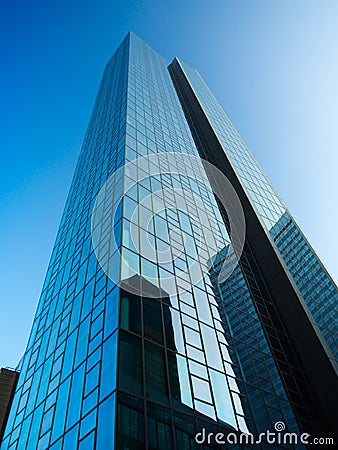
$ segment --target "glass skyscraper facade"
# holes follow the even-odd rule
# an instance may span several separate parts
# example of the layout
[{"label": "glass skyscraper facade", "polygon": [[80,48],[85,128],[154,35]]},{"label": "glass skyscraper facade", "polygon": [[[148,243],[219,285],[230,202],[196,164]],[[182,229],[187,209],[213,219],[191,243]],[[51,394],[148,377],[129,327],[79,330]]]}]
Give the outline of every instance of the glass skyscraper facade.
[{"label": "glass skyscraper facade", "polygon": [[[62,218],[23,362],[1,449],[77,449],[81,450],[104,449],[208,449],[216,446],[197,443],[194,436],[204,428],[210,432],[260,434],[281,421],[289,432],[333,435],[337,416],[334,394],[336,388],[337,326],[335,316],[338,294],[337,288],[237,132],[195,69],[175,59],[171,64],[130,32],[106,66]],[[245,241],[239,255],[233,237],[240,239],[232,224],[240,222],[241,211],[234,222],[214,192],[222,187],[206,163],[212,164],[231,181],[235,194],[228,195],[241,203],[246,223]],[[303,444],[275,444],[275,448],[304,448]],[[240,263],[226,271],[236,255]],[[239,445],[224,444],[224,448],[244,448]]]}]

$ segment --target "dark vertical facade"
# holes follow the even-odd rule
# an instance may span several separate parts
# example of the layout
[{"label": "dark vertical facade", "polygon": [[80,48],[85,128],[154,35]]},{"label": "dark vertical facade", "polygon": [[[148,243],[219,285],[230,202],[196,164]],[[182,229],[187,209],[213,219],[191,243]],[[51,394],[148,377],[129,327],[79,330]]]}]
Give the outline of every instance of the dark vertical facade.
[{"label": "dark vertical facade", "polygon": [[[227,117],[195,70],[175,59],[171,64],[130,32],[106,66],[61,222],[23,362],[18,384],[1,449],[89,449],[180,449],[215,448],[209,445],[199,446],[195,440],[196,433],[205,427],[209,432],[260,433],[273,428],[276,421],[282,421],[289,432],[333,435],[337,412],[334,401],[337,348],[334,311],[337,301],[336,287]],[[239,264],[227,279],[220,282],[219,274],[230,250],[230,219],[212,190],[212,175],[200,158],[217,166],[231,182],[242,204],[247,224],[246,240]],[[156,164],[153,155],[161,155],[162,166]],[[108,199],[114,210],[113,217],[107,207]],[[217,245],[209,238],[217,234]]]},{"label": "dark vertical facade", "polygon": [[19,373],[15,370],[5,368],[1,368],[0,371],[0,442],[2,440],[7,422],[13,399],[18,379]]}]

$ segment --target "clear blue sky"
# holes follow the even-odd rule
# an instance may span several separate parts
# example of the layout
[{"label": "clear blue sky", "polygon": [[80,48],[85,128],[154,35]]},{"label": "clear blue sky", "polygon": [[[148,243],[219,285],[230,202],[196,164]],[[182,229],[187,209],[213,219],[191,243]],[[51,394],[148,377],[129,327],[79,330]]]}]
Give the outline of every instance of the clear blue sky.
[{"label": "clear blue sky", "polygon": [[1,247],[0,296],[0,366],[15,366],[24,351],[70,182],[104,66],[128,30],[132,30],[170,60],[176,56],[197,67],[268,175],[334,278],[338,278],[337,210],[338,114],[338,1],[274,0],[151,0],[139,1],[35,0],[29,1],[3,1],[0,22],[1,69],[0,150],[1,159],[0,202],[1,217],[0,230]]}]

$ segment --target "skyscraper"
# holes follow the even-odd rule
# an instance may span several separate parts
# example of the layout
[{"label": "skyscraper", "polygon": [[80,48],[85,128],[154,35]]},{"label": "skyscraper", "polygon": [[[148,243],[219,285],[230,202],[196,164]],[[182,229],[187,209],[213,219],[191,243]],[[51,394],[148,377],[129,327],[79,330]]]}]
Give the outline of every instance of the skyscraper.
[{"label": "skyscraper", "polygon": [[203,428],[213,433],[262,433],[280,423],[289,432],[333,437],[338,419],[334,394],[337,390],[337,323],[334,316],[338,295],[337,288],[239,135],[197,72],[176,58],[171,64],[130,32],[106,66],[60,225],[28,344],[1,449],[190,449],[201,448],[194,438]]}]

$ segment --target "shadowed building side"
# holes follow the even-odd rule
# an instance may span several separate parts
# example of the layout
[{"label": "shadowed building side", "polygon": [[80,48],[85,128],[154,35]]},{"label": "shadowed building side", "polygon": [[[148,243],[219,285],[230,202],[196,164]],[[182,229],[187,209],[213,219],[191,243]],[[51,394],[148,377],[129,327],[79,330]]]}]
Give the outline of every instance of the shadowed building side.
[{"label": "shadowed building side", "polygon": [[1,443],[5,429],[8,417],[12,403],[19,375],[19,372],[11,369],[5,368],[1,368],[0,371],[0,443]]}]

